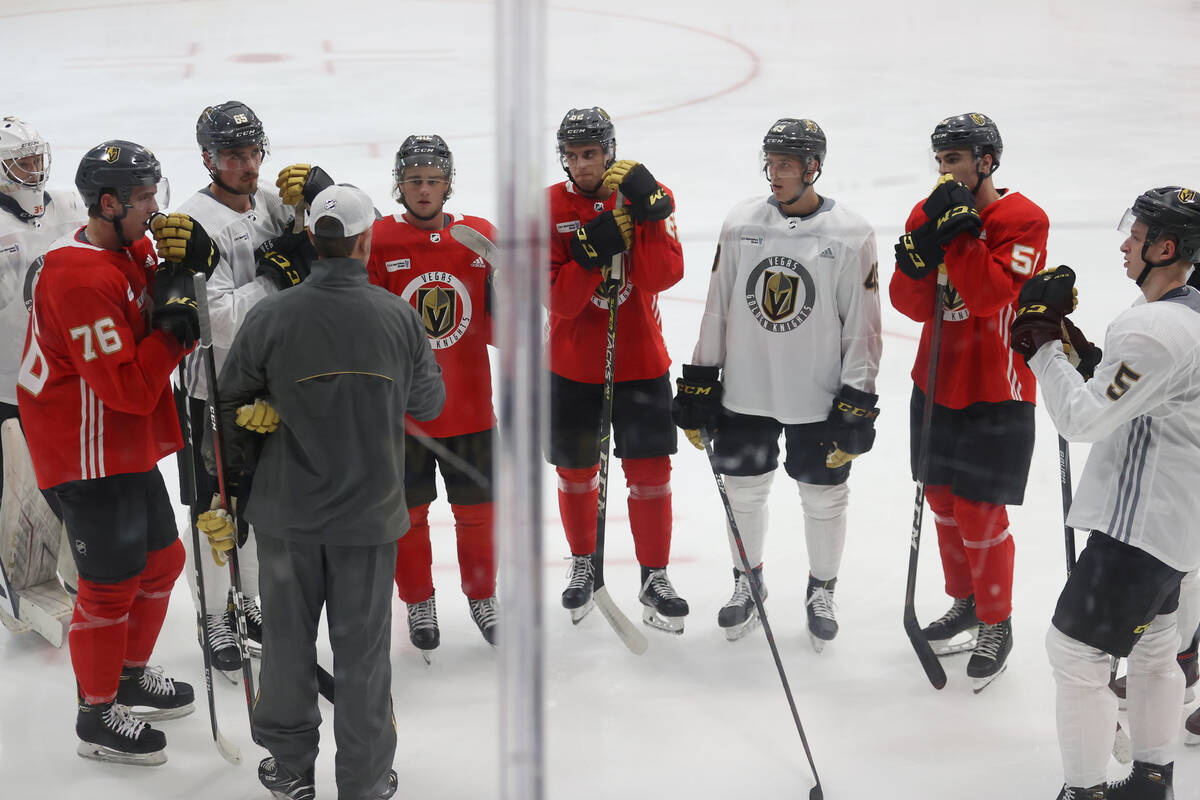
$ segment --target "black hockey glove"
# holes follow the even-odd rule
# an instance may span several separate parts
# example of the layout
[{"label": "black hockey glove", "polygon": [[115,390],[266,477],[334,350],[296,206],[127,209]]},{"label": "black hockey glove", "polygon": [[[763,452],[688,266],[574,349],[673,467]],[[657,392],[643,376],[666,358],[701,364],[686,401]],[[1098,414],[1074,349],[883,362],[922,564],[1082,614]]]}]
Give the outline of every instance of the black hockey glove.
[{"label": "black hockey glove", "polygon": [[1072,323],[1068,318],[1064,317],[1062,321],[1062,338],[1064,351],[1072,365],[1085,380],[1091,380],[1097,365],[1101,362],[1103,354],[1101,348],[1089,341],[1079,328]]},{"label": "black hockey glove", "polygon": [[570,247],[573,259],[581,266],[587,269],[599,269],[609,265],[613,256],[626,251],[632,246],[634,225],[628,209],[616,209],[603,213],[576,230],[570,241]]},{"label": "black hockey glove", "polygon": [[648,169],[641,163],[630,160],[621,160],[611,165],[605,173],[602,179],[603,184],[610,189],[621,191],[629,203],[634,219],[639,222],[665,220],[674,212],[673,199],[658,183]]},{"label": "black hockey glove", "polygon": [[198,308],[193,280],[194,273],[182,265],[163,261],[155,272],[152,295],[154,307],[151,316],[151,326],[174,336],[184,349],[192,349],[200,334]]},{"label": "black hockey glove", "polygon": [[912,232],[902,235],[894,248],[897,266],[902,273],[915,280],[921,280],[936,269],[944,260],[944,251],[934,237],[934,222],[928,221]]},{"label": "black hockey glove", "polygon": [[720,410],[723,389],[719,376],[720,368],[713,366],[683,365],[681,377],[676,379],[677,393],[672,403],[672,417],[676,425],[684,430],[690,442],[699,449],[704,449],[698,433],[700,429],[714,430]]},{"label": "black hockey glove", "polygon": [[267,277],[281,290],[297,285],[310,275],[311,264],[316,258],[316,252],[305,231],[297,233],[289,231],[262,243],[255,251],[256,263],[256,274]]},{"label": "black hockey glove", "polygon": [[982,223],[972,192],[963,184],[946,175],[941,178],[922,207],[927,218],[935,224],[934,239],[943,247],[960,234],[967,233],[976,238],[982,229]]},{"label": "black hockey glove", "polygon": [[154,214],[151,220],[150,228],[155,241],[159,259],[180,265],[195,273],[201,273],[210,278],[220,258],[219,250],[198,221],[183,213]]},{"label": "black hockey glove", "polygon": [[334,183],[332,179],[322,168],[303,164],[293,164],[284,168],[279,172],[276,183],[281,199],[285,205],[296,206],[302,202],[309,205],[320,191]]},{"label": "black hockey glove", "polygon": [[870,450],[875,438],[875,421],[879,413],[877,406],[878,395],[865,392],[844,384],[834,399],[827,421],[829,425],[832,447],[827,456],[826,464],[828,468],[835,469],[845,465],[858,456]]},{"label": "black hockey glove", "polygon": [[1041,272],[1027,280],[1020,290],[1016,316],[1010,327],[1011,347],[1028,361],[1046,342],[1062,338],[1062,321],[1076,306],[1075,272],[1069,267],[1064,265]]}]

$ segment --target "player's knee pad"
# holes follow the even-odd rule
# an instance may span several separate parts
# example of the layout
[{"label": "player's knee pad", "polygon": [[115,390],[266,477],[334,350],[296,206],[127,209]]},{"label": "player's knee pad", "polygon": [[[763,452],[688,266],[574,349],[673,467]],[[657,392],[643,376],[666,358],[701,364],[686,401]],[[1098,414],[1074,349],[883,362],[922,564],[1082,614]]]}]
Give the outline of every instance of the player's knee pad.
[{"label": "player's knee pad", "polygon": [[1083,688],[1101,688],[1107,686],[1110,678],[1110,660],[1108,655],[1096,648],[1079,641],[1061,632],[1054,625],[1050,625],[1045,640],[1046,648],[1050,663],[1056,679],[1060,684],[1068,684]]},{"label": "player's knee pad", "polygon": [[1135,644],[1128,657],[1128,665],[1130,672],[1137,672],[1145,674],[1162,674],[1178,672],[1176,657],[1179,639],[1176,624],[1177,612],[1156,615],[1145,631]]},{"label": "player's knee pad", "polygon": [[140,590],[142,594],[168,593],[183,569],[186,557],[182,542],[177,538],[172,544],[160,549],[148,552],[146,565],[140,577]]},{"label": "player's knee pad", "polygon": [[820,485],[801,482],[797,482],[805,516],[818,520],[827,520],[836,518],[844,513],[848,504],[849,494],[849,488],[847,483],[832,485]]},{"label": "player's knee pad", "polygon": [[967,547],[981,549],[991,547],[999,544],[1009,537],[1007,510],[1003,505],[974,501],[955,496],[953,506],[953,516],[958,525],[964,543]]},{"label": "player's knee pad", "polygon": [[[634,458],[622,459],[621,463],[627,486],[633,499],[651,499],[651,497],[670,493],[670,459],[666,456],[657,457],[633,459]],[[634,497],[638,494],[648,494],[648,497]],[[665,487],[664,493],[660,487]]]},{"label": "player's knee pad", "polygon": [[752,513],[765,506],[774,476],[774,471],[759,475],[745,476],[727,475],[723,478],[731,506],[736,513]]},{"label": "player's knee pad", "polygon": [[555,467],[558,478],[558,490],[565,494],[586,494],[598,490],[598,480],[599,464],[588,467],[578,468]]},{"label": "player's knee pad", "polygon": [[136,576],[116,584],[100,583],[81,577],[76,598],[76,619],[72,623],[73,630],[79,627],[99,627],[124,623],[139,591],[140,578]]}]

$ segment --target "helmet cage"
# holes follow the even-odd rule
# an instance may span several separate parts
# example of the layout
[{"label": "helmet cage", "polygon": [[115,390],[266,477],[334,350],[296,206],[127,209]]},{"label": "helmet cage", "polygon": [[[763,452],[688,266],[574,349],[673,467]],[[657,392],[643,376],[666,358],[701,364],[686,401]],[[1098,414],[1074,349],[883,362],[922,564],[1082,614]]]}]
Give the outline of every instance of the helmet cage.
[{"label": "helmet cage", "polygon": [[[31,218],[39,216],[44,212],[45,190],[52,158],[49,144],[29,125],[14,117],[5,117],[0,123],[0,194],[9,195],[19,206],[23,216]],[[32,169],[16,162],[31,158],[38,158],[37,165]]]}]

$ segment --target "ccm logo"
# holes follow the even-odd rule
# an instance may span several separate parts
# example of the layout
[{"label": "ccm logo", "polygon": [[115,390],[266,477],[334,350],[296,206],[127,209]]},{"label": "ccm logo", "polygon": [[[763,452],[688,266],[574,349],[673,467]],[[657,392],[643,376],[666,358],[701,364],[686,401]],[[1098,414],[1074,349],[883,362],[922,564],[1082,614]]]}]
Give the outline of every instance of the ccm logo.
[{"label": "ccm logo", "polygon": [[681,387],[681,391],[686,394],[699,395],[709,395],[712,391],[712,387],[686,386]]}]

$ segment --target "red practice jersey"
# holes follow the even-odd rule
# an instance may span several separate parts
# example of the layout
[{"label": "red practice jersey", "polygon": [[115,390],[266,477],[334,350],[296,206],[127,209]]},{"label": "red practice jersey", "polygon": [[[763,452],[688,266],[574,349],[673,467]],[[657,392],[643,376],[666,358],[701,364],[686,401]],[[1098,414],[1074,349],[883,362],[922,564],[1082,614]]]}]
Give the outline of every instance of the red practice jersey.
[{"label": "red practice jersey", "polygon": [[170,374],[186,352],[172,335],[149,328],[151,284],[156,263],[152,242],[145,236],[125,250],[106,250],[87,243],[82,229],[52,246],[33,288],[31,316],[18,383],[19,409],[40,488],[48,488],[67,481],[149,471],[163,457],[183,447],[170,385]]},{"label": "red practice jersey", "polygon": [[[984,226],[980,239],[959,235],[945,248],[945,262],[949,283],[944,307],[942,335],[935,403],[956,410],[977,402],[1036,401],[1036,382],[1024,359],[1011,349],[1009,329],[1016,313],[1016,301],[1022,284],[1045,266],[1049,222],[1044,210],[1019,193],[1001,189],[1002,196],[979,212]],[[911,376],[918,387],[925,392],[937,272],[933,272],[918,282],[896,269],[890,283],[890,298],[894,308],[923,325],[917,357]],[[921,201],[911,211],[905,227],[910,232],[926,222]]]},{"label": "red practice jersey", "polygon": [[[587,270],[573,261],[569,244],[577,228],[614,207],[616,192],[603,201],[582,196],[569,180],[548,188],[551,221],[554,227],[550,245],[549,365],[552,372],[575,382],[603,384],[609,303],[599,287],[603,277],[600,270]],[[645,380],[665,374],[671,364],[662,335],[657,295],[679,281],[683,275],[683,257],[673,215],[664,221],[637,223],[632,247],[625,255],[625,273],[620,290],[614,379],[618,381]]]},{"label": "red practice jersey", "polygon": [[410,302],[419,313],[443,377],[447,397],[441,415],[425,423],[408,420],[408,426],[437,438],[480,432],[494,427],[490,365],[487,345],[492,343],[492,319],[486,309],[487,279],[491,269],[483,259],[449,235],[450,226],[464,223],[495,242],[495,227],[484,218],[444,214],[445,226],[437,231],[418,229],[398,214],[378,220],[374,225],[368,272],[371,281]]}]

